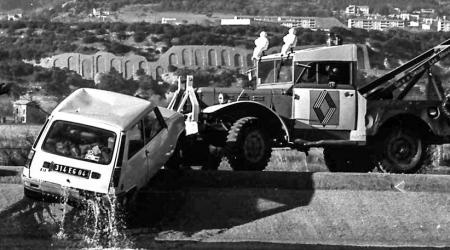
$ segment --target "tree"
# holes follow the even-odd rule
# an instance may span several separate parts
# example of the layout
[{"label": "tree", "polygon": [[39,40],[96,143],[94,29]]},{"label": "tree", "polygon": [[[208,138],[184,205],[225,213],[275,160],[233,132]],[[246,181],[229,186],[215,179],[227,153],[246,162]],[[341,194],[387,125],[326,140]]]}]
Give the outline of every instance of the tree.
[{"label": "tree", "polygon": [[100,89],[117,92],[125,94],[132,95],[137,91],[138,85],[134,80],[127,80],[122,77],[122,73],[121,75],[115,68],[111,68],[110,72],[108,73],[102,74],[100,77],[99,82],[96,87]]}]

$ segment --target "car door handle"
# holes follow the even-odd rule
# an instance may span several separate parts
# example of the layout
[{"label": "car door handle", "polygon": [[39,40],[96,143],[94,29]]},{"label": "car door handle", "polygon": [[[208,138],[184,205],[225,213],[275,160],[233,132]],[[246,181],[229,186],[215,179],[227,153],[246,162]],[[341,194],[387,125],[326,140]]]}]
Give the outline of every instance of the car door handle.
[{"label": "car door handle", "polygon": [[344,95],[346,97],[353,97],[354,95],[354,93],[350,92],[345,92]]}]

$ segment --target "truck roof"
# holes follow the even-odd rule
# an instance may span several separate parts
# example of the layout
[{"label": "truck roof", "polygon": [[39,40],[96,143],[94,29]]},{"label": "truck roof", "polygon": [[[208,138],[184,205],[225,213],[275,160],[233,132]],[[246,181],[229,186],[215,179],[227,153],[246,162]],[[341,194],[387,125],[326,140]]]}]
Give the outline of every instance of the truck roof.
[{"label": "truck roof", "polygon": [[75,91],[65,99],[56,107],[52,113],[52,115],[57,115],[58,113],[62,113],[79,116],[81,122],[83,117],[98,121],[113,126],[118,127],[124,130],[135,123],[136,120],[140,118],[142,114],[147,112],[156,106],[149,101],[128,95],[102,90],[86,88],[82,88]]},{"label": "truck roof", "polygon": [[[343,44],[345,45],[333,46],[323,46],[303,49],[294,51],[293,58],[294,56],[294,61],[357,61],[357,44]],[[267,59],[271,59],[280,58],[282,54],[278,53],[277,54],[273,54],[263,57],[262,60]]]}]

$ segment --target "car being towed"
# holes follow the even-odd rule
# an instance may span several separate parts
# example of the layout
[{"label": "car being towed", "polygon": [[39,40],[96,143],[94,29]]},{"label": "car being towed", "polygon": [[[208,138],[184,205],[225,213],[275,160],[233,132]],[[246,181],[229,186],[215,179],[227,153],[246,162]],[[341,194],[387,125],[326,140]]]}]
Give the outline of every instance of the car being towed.
[{"label": "car being towed", "polygon": [[77,201],[107,194],[113,194],[120,198],[131,197],[138,190],[147,184],[151,178],[167,161],[175,149],[179,137],[184,131],[184,117],[179,113],[160,107],[148,101],[139,98],[102,90],[84,88],[77,90],[60,103],[52,113],[46,122],[32,147],[23,171],[24,192],[27,197],[38,199],[67,197],[71,201]]}]

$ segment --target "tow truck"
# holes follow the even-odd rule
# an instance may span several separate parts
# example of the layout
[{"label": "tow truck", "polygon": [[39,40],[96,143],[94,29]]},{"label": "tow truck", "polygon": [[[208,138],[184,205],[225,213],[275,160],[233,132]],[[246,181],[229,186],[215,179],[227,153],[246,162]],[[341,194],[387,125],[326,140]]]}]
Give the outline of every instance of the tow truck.
[{"label": "tow truck", "polygon": [[263,170],[269,161],[273,147],[288,147],[306,152],[313,147],[322,147],[326,164],[330,171],[346,171],[367,172],[377,167],[385,172],[406,173],[418,172],[428,157],[430,145],[448,143],[450,139],[450,98],[446,95],[439,76],[434,74],[438,63],[450,54],[450,40],[446,40],[395,69],[371,81],[367,65],[367,49],[363,45],[349,44],[334,46],[323,46],[292,51],[286,56],[279,53],[263,56],[257,61],[252,75],[256,76],[256,85],[252,88],[194,88],[192,77],[187,76],[186,85],[180,84],[168,108],[185,114],[186,133],[170,165],[198,163],[215,169],[223,153],[234,170]]}]

